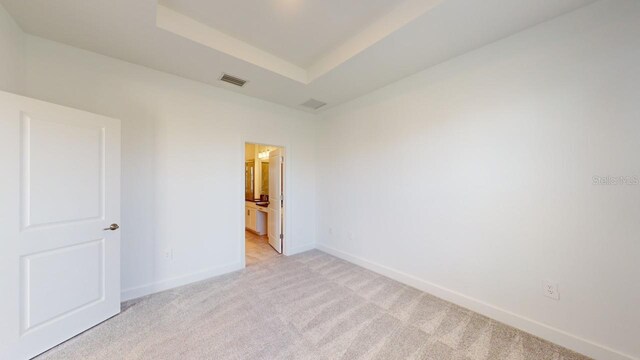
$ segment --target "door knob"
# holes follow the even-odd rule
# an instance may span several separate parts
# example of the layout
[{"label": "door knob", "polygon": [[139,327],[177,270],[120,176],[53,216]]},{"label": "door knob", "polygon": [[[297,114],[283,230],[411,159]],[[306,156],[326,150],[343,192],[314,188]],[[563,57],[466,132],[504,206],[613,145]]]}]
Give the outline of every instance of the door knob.
[{"label": "door knob", "polygon": [[119,229],[119,225],[114,223],[115,224],[111,224],[108,228],[104,228],[103,230],[108,231],[106,230],[114,231],[118,229]]}]

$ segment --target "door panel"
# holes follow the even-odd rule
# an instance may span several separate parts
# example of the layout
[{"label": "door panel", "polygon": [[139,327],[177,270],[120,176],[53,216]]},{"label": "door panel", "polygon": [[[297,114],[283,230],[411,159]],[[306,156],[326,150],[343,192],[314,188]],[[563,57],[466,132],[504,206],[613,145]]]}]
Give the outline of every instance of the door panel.
[{"label": "door panel", "polygon": [[104,231],[111,223],[120,223],[120,124],[117,120],[16,95],[0,92],[0,168],[4,170],[0,182],[0,292],[0,318],[4,319],[0,331],[0,358],[25,359],[35,356],[120,312],[120,231]]},{"label": "door panel", "polygon": [[[82,126],[76,126],[33,118],[27,114],[22,113],[22,141],[23,145],[22,162],[23,171],[21,185],[23,192],[23,223],[25,228],[55,223],[70,222],[104,217],[103,207],[104,183],[104,134],[101,128]],[[66,200],[74,199],[73,203]]]},{"label": "door panel", "polygon": [[282,239],[283,233],[282,220],[283,208],[282,210],[283,176],[283,153],[279,148],[270,152],[269,157],[269,196],[268,219],[268,235],[269,243],[277,252],[282,253]]},{"label": "door panel", "polygon": [[[22,287],[26,301],[22,327],[23,333],[31,330],[35,327],[54,321],[71,312],[103,299],[104,295],[104,276],[103,272],[104,256],[104,239],[94,241],[26,256],[22,257]],[[77,288],[78,284],[83,284],[81,288]]]}]

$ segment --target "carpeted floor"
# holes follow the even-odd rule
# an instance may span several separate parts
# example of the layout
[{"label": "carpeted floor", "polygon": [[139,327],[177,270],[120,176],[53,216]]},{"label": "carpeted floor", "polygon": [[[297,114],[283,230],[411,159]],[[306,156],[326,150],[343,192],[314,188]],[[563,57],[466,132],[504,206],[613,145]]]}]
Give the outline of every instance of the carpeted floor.
[{"label": "carpeted floor", "polygon": [[40,356],[37,360],[68,359],[385,359],[473,360],[478,359],[539,360],[582,360],[586,358],[497,322],[316,250],[289,257],[280,256],[267,245],[264,237],[247,236],[247,268],[241,271],[124,303],[122,313]]}]

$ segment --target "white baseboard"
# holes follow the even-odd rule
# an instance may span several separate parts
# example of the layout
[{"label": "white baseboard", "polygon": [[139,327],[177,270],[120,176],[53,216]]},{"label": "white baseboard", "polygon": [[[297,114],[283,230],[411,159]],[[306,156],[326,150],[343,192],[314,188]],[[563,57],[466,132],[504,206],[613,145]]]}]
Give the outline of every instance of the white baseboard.
[{"label": "white baseboard", "polygon": [[460,293],[416,277],[385,266],[319,243],[316,248],[327,253],[365,268],[453,303],[541,338],[598,360],[640,360],[639,358],[624,354],[607,347],[576,336],[561,330],[500,308]]},{"label": "white baseboard", "polygon": [[[139,286],[121,290],[121,301],[126,301],[178,287],[219,275],[243,269],[244,263],[235,263],[229,265],[208,269],[194,273],[178,276]],[[289,252],[289,256],[315,249],[316,245],[312,243],[292,248]]]},{"label": "white baseboard", "polygon": [[311,244],[302,245],[289,250],[289,253],[286,255],[289,256],[294,255],[300,253],[315,249],[316,248],[315,244],[311,243]]},{"label": "white baseboard", "polygon": [[121,301],[125,301],[135,299],[144,296],[163,291],[178,287],[220,275],[243,269],[244,265],[241,263],[234,263],[228,265],[212,268],[189,274],[174,277],[143,285],[121,290]]}]

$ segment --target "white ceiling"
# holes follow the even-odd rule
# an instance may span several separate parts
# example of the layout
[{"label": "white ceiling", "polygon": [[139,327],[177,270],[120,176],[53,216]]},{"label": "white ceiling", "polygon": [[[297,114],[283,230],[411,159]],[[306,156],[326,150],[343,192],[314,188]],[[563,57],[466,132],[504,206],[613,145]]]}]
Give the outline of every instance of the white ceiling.
[{"label": "white ceiling", "polygon": [[[0,0],[25,32],[77,47],[299,109],[301,104],[311,97],[329,103],[322,110],[362,95],[394,81],[595,1],[590,0],[280,0],[162,0],[161,5],[154,0],[28,0]],[[241,88],[218,81],[222,71],[251,81]]]}]

